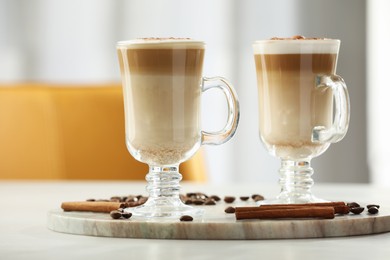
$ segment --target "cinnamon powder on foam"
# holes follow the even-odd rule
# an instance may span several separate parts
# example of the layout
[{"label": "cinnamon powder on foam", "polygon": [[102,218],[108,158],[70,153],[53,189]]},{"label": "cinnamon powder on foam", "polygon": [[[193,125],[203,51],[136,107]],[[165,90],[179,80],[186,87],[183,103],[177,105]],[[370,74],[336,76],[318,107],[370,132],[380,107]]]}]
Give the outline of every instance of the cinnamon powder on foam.
[{"label": "cinnamon powder on foam", "polygon": [[311,37],[306,37],[299,35],[294,35],[296,36],[288,37],[284,37],[286,38],[280,37],[273,37],[269,40],[324,40],[328,38]]}]

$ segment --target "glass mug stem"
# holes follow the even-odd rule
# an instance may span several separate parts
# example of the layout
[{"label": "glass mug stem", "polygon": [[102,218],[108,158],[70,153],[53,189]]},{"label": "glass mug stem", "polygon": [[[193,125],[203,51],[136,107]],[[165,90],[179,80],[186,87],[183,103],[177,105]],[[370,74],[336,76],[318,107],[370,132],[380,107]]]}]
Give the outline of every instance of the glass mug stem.
[{"label": "glass mug stem", "polygon": [[179,197],[180,187],[179,183],[182,179],[182,175],[178,171],[179,168],[178,165],[161,167],[157,166],[149,166],[149,173],[145,176],[148,183],[146,189],[149,194],[149,196],[156,199],[166,197],[166,198]]},{"label": "glass mug stem", "polygon": [[193,216],[197,216],[203,213],[203,209],[198,209],[185,205],[180,198],[180,182],[183,176],[178,172],[179,166],[177,165],[172,165],[168,166],[149,166],[149,172],[146,176],[147,183],[146,189],[149,195],[149,197],[145,204],[137,207],[134,212],[132,209],[128,210],[136,216],[139,216],[151,218],[156,217],[177,217],[188,214]]},{"label": "glass mug stem", "polygon": [[279,180],[279,184],[281,188],[281,193],[277,196],[276,201],[270,203],[287,203],[289,204],[313,202],[320,202],[324,201],[313,196],[311,192],[311,187],[313,186],[314,182],[312,178],[314,171],[310,164],[310,159],[290,160],[286,159],[282,159],[281,163],[281,167],[279,170],[280,179]]}]

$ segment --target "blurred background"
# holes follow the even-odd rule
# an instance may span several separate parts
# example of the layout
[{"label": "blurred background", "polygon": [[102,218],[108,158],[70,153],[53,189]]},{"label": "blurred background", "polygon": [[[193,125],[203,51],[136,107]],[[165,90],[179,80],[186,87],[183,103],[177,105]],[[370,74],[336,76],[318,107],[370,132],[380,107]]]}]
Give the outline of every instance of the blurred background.
[{"label": "blurred background", "polygon": [[[260,142],[258,135],[256,76],[251,44],[254,40],[291,36],[299,34],[310,37],[324,37],[341,39],[341,45],[337,73],[345,79],[349,89],[352,109],[350,128],[344,140],[331,146],[326,153],[312,161],[315,172],[314,178],[316,182],[334,182],[373,183],[390,186],[390,165],[385,163],[389,142],[386,138],[390,123],[387,114],[390,109],[390,92],[386,75],[388,68],[390,33],[388,29],[390,5],[387,0],[277,0],[271,1],[239,0],[152,0],[86,0],[82,1],[70,0],[0,0],[0,83],[13,82],[105,83],[121,81],[115,47],[116,41],[144,37],[189,37],[205,41],[207,45],[204,70],[205,77],[219,75],[228,78],[236,88],[241,104],[241,120],[236,136],[225,145],[205,147],[210,182],[216,183],[233,182],[276,182],[278,178],[279,159],[270,156]],[[226,119],[226,106],[223,94],[211,91],[203,95],[202,116],[204,130],[216,130],[222,127]]]}]

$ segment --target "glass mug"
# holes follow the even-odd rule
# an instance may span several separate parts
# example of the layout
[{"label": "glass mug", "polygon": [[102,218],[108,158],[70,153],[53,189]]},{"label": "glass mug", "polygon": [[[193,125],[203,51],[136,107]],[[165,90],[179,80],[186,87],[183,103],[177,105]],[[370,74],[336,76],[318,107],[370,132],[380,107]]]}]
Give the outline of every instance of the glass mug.
[{"label": "glass mug", "polygon": [[312,195],[311,188],[314,183],[312,178],[313,170],[310,166],[311,159],[318,156],[327,150],[331,143],[336,143],[344,137],[348,128],[350,112],[348,91],[343,79],[335,74],[340,41],[331,39],[305,39],[276,39],[256,41],[253,45],[257,77],[259,122],[260,137],[267,150],[274,156],[281,158],[281,167],[279,171],[281,191],[277,198],[262,202],[263,204],[272,203],[307,203],[325,201]]},{"label": "glass mug", "polygon": [[[239,117],[239,105],[237,96],[232,86],[222,77],[206,78],[202,76],[203,61],[205,49],[204,42],[187,39],[163,38],[150,38],[117,42],[117,49],[121,72],[124,97],[126,140],[126,144],[129,151],[134,158],[149,165],[149,172],[146,176],[149,198],[145,204],[127,210],[134,215],[148,218],[161,217],[175,217],[187,214],[196,215],[203,214],[202,210],[183,204],[179,197],[180,187],[179,183],[183,176],[178,171],[180,163],[189,159],[199,148],[203,144],[221,144],[229,140],[234,134],[238,125]],[[226,126],[220,131],[213,133],[202,131],[200,126],[201,100],[202,92],[215,87],[221,89],[227,98],[228,106],[228,118]],[[205,84],[210,81],[216,81],[222,84],[212,86]]]}]

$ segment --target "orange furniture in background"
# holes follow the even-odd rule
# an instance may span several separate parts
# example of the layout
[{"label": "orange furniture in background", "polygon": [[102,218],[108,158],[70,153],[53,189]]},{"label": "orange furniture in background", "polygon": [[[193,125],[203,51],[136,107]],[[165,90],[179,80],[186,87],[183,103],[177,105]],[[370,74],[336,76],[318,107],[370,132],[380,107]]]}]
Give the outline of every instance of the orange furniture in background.
[{"label": "orange furniture in background", "polygon": [[[120,84],[95,86],[35,84],[0,85],[0,179],[55,179],[144,180],[148,170],[147,165],[136,161],[126,149],[125,140],[124,115],[122,89]],[[180,165],[180,170],[184,180],[205,181],[206,177],[204,159],[200,151],[190,160]]]}]

